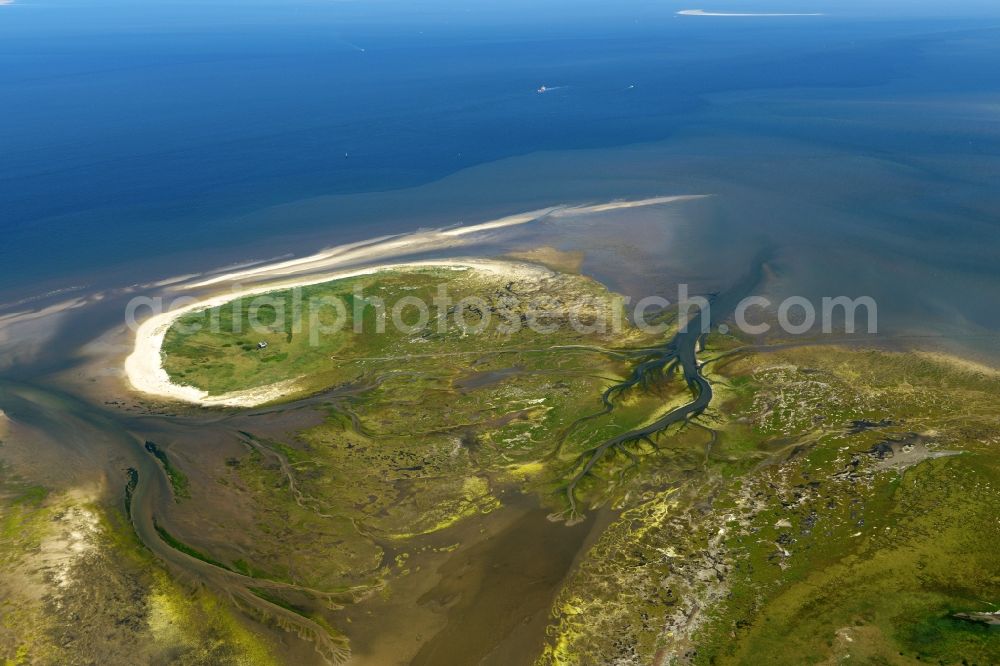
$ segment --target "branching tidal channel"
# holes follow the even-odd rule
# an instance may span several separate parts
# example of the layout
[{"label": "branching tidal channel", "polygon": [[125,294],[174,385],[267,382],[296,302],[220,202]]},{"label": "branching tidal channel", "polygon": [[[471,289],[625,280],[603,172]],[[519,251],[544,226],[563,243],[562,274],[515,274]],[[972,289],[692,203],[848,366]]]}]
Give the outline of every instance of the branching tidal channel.
[{"label": "branching tidal channel", "polygon": [[607,388],[601,396],[603,409],[597,413],[581,418],[564,431],[561,440],[583,421],[609,414],[615,408],[615,400],[633,388],[645,388],[664,379],[673,377],[679,368],[692,395],[690,401],[674,409],[647,425],[618,434],[580,453],[569,471],[573,476],[561,487],[568,503],[567,517],[572,520],[578,517],[577,490],[580,483],[594,472],[594,468],[609,452],[622,454],[629,458],[633,468],[639,464],[639,458],[629,447],[642,443],[658,448],[654,439],[675,423],[685,423],[701,414],[710,404],[713,396],[711,384],[703,376],[696,354],[706,334],[714,324],[729,318],[738,303],[759,283],[764,261],[762,257],[754,262],[752,270],[727,291],[716,295],[711,299],[709,308],[698,311],[684,326],[682,321],[678,333],[660,348],[639,350],[632,352],[637,362],[626,379]]}]

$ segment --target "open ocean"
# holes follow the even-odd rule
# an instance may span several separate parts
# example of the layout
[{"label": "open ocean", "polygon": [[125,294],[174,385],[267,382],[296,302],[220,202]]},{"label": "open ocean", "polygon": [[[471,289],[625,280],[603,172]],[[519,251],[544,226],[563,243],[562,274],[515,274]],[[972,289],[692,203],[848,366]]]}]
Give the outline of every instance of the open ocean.
[{"label": "open ocean", "polygon": [[19,0],[0,9],[0,303],[68,287],[137,281],[249,259],[299,253],[392,230],[479,220],[540,205],[640,195],[706,192],[717,195],[714,222],[690,233],[676,260],[693,261],[701,273],[719,270],[758,242],[783,244],[796,287],[813,290],[877,291],[913,319],[937,318],[976,333],[999,329],[1000,248],[1000,5],[991,2],[935,4],[814,2],[719,3],[705,10],[826,13],[799,17],[719,17],[675,15],[692,6],[676,2],[432,3],[366,2],[147,2]]}]

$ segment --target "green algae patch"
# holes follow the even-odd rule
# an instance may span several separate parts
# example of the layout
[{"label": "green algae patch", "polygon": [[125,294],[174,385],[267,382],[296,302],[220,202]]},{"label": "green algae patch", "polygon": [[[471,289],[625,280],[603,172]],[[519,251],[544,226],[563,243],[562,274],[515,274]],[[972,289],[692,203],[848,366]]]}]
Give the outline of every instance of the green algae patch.
[{"label": "green algae patch", "polygon": [[154,529],[163,541],[172,548],[189,556],[220,568],[230,570],[226,565],[218,561],[188,545],[176,538],[154,520]]},{"label": "green algae patch", "polygon": [[[996,608],[982,601],[1000,593],[995,547],[1000,535],[995,519],[1000,503],[993,489],[998,469],[984,466],[972,456],[930,461],[908,471],[901,480],[875,480],[871,488],[839,491],[846,506],[839,517],[827,500],[806,511],[761,512],[754,539],[742,538],[731,545],[743,554],[730,599],[716,611],[716,619],[702,637],[701,650],[703,663],[743,663],[754,656],[774,651],[778,663],[801,663],[826,656],[833,658],[849,653],[864,661],[909,659],[936,662],[996,663],[1000,655],[1000,634],[955,618],[956,611],[990,611]],[[774,543],[783,543],[790,555],[775,557]],[[817,531],[832,522],[829,532]],[[741,640],[732,641],[733,628]]]},{"label": "green algae patch", "polygon": [[[278,581],[294,581],[324,590],[381,587],[393,560],[385,559],[384,547],[393,549],[501,508],[501,495],[514,483],[539,496],[546,509],[558,514],[567,508],[557,489],[576,458],[596,441],[646,421],[687,392],[682,382],[668,380],[622,397],[614,414],[603,414],[602,392],[631,371],[627,353],[631,345],[645,346],[662,340],[645,337],[627,325],[615,335],[598,331],[580,334],[564,316],[546,336],[527,330],[514,335],[471,335],[454,328],[422,332],[407,340],[354,342],[371,348],[362,354],[357,348],[336,355],[339,371],[357,379],[324,396],[322,422],[285,435],[262,437],[242,430],[238,436],[246,453],[227,460],[218,481],[243,508],[253,531],[253,539],[238,538],[226,555],[214,555],[235,570]],[[460,293],[487,297],[529,287],[468,272],[442,271],[412,276],[385,275],[367,278],[407,294],[429,288],[445,277]],[[607,291],[587,278],[552,276],[563,288],[558,294],[564,310],[574,303],[607,296]],[[597,505],[626,488],[617,482],[613,491],[597,484],[580,489],[580,494]],[[287,543],[307,533],[312,547],[288,552]],[[609,456],[614,477],[630,474]]]},{"label": "green algae patch", "polygon": [[11,562],[17,559],[22,552],[37,546],[45,527],[45,522],[50,516],[51,506],[46,502],[51,492],[49,488],[34,483],[17,475],[0,460],[0,562]]},{"label": "green algae patch", "polygon": [[33,564],[32,559],[51,530],[52,519],[59,507],[50,497],[51,490],[20,477],[4,464],[0,462],[0,657],[6,665],[29,664],[41,659],[54,660],[57,646],[52,645],[48,634],[52,621],[37,597],[38,582],[27,579]]},{"label": "green algae patch", "polygon": [[152,454],[161,464],[170,484],[176,500],[185,499],[190,498],[189,482],[187,476],[173,464],[167,454],[152,441],[146,441],[144,446],[146,450]]},{"label": "green algae patch", "polygon": [[[918,354],[816,347],[746,351],[739,339],[712,334],[702,355],[715,398],[704,412],[627,448],[609,450],[573,490],[582,511],[602,506],[610,525],[578,561],[556,600],[540,664],[805,663],[853,659],[861,663],[997,661],[996,632],[965,617],[997,610],[997,466],[1000,431],[995,417],[1000,385],[995,377]],[[401,335],[332,337],[322,356],[295,348],[302,333],[281,329],[262,348],[246,348],[253,339],[198,338],[175,332],[163,352],[172,377],[214,394],[283,381],[297,381],[294,394],[338,386],[322,398],[323,419],[288,435],[261,437],[241,432],[245,453],[229,462],[219,482],[243,499],[255,533],[222,559],[243,574],[308,584],[322,590],[392,590],[392,579],[410,573],[422,540],[492,511],[511,490],[535,493],[553,517],[575,518],[565,499],[566,484],[594,446],[653,421],[692,396],[682,379],[664,372],[615,394],[612,409],[601,398],[607,389],[628,379],[643,348],[661,343],[626,328],[617,337],[559,327],[549,335],[478,336],[428,325]],[[470,272],[420,271],[367,276],[359,281],[388,299],[407,294],[427,296],[442,281],[467,295],[502,293],[506,286]],[[563,278],[568,302],[578,294],[602,293],[591,281]],[[312,545],[289,554],[286,544],[309,533]],[[316,287],[351,292],[354,281]],[[220,371],[211,354],[241,369]]]},{"label": "green algae patch", "polygon": [[[700,418],[701,440],[674,432],[669,447],[674,465],[689,470],[687,480],[675,479],[676,494],[650,492],[670,480],[655,456],[646,460],[632,479],[622,515],[612,523],[567,583],[553,610],[548,643],[539,663],[705,664],[786,663],[996,663],[1000,657],[1000,633],[966,617],[995,611],[1000,589],[996,543],[1000,542],[1000,427],[994,414],[1000,388],[997,377],[915,354],[814,347],[746,354],[730,343],[706,352],[719,355],[706,369],[717,398]],[[702,453],[700,465],[674,449],[684,446]]]},{"label": "green algae patch", "polygon": [[94,663],[261,664],[278,663],[262,638],[247,629],[234,606],[222,602],[205,589],[191,589],[175,581],[137,540],[121,508],[105,506],[79,491],[52,491],[15,476],[0,470],[0,518],[17,520],[16,538],[0,542],[3,554],[0,566],[0,657],[4,664]]},{"label": "green algae patch", "polygon": [[443,530],[469,516],[488,513],[500,507],[500,501],[491,494],[488,482],[481,477],[469,477],[462,481],[460,493],[451,496],[422,512],[422,520],[415,526],[416,530],[406,533],[394,533],[387,536],[393,539],[406,539]]}]

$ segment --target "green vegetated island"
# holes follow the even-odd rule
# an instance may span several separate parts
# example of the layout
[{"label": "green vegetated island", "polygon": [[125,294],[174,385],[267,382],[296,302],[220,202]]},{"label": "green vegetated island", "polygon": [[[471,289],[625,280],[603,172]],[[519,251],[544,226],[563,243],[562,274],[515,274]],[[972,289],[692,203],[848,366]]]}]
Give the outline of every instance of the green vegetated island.
[{"label": "green vegetated island", "polygon": [[[167,332],[161,353],[170,378],[214,395],[288,382],[287,404],[271,404],[230,427],[233,446],[222,464],[203,466],[166,448],[149,447],[168,474],[175,501],[158,534],[165,544],[229,575],[262,602],[251,615],[266,624],[267,608],[288,610],[279,624],[305,635],[323,630],[328,662],[370,653],[379,624],[393,619],[357,609],[405,601],[420,586],[416,576],[450,571],[447,557],[476,535],[467,527],[503,514],[505,505],[530,501],[545,511],[557,539],[599,515],[603,522],[546,601],[536,659],[539,664],[1000,663],[1000,555],[1000,373],[936,355],[830,346],[752,346],[735,336],[711,335],[700,341],[693,365],[670,311],[659,314],[665,332],[641,332],[623,319],[621,302],[601,284],[576,274],[521,275],[425,268],[389,270],[273,294],[252,316],[268,330],[251,327],[251,300],[185,315]],[[243,632],[210,590],[193,599],[170,592],[177,584],[159,573],[138,592],[150,607],[169,607],[179,639],[203,647],[212,642],[238,647],[214,654],[217,663],[280,658]],[[37,549],[68,500],[4,477],[2,524],[32,526],[0,546],[5,568]],[[411,296],[431,305],[426,324],[404,311],[408,327],[373,334],[378,309],[363,307],[363,335],[353,333],[357,288],[389,304]],[[4,615],[4,657],[12,662],[46,641],[25,613]],[[324,297],[342,299],[348,317],[342,331],[311,337],[311,327],[330,326],[334,310],[294,322],[294,300]],[[442,284],[454,300],[476,296],[498,317],[480,333],[475,307],[460,321],[433,303]],[[202,532],[171,529],[223,504],[240,511]],[[525,322],[529,312],[544,312],[545,334],[525,325],[501,332],[497,323]],[[311,411],[291,430],[271,423],[303,408]],[[418,647],[406,646],[400,658],[434,664]],[[132,553],[127,536],[119,535],[111,552]],[[500,624],[482,636],[515,628]]]}]

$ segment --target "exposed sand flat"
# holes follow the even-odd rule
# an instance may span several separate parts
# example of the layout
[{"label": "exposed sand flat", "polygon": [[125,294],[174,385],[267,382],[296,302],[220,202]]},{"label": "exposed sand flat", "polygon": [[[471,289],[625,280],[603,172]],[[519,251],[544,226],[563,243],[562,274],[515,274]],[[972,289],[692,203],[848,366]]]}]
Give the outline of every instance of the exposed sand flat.
[{"label": "exposed sand flat", "polygon": [[377,261],[428,251],[462,247],[472,241],[469,237],[479,233],[520,225],[547,218],[563,218],[578,215],[608,212],[616,210],[658,205],[703,198],[709,195],[677,195],[576,206],[556,206],[522,213],[478,224],[379,237],[326,249],[313,255],[259,266],[243,271],[227,273],[177,287],[188,289],[197,289],[222,283],[286,277],[311,271],[328,270],[371,261]]},{"label": "exposed sand flat", "polygon": [[824,13],[748,13],[726,12],[714,12],[697,9],[679,10],[676,15],[689,16],[728,17],[780,17],[813,16],[824,16]]},{"label": "exposed sand flat", "polygon": [[146,288],[153,287],[163,287],[195,279],[196,278],[201,277],[202,273],[194,273],[190,274],[182,275],[167,278],[146,284],[141,286]]},{"label": "exposed sand flat", "polygon": [[656,197],[638,200],[621,200],[600,204],[566,207],[559,207],[552,213],[552,217],[567,217],[582,214],[602,213],[617,210],[644,207],[706,198],[710,196],[705,194],[681,195]]},{"label": "exposed sand flat", "polygon": [[[346,262],[355,257],[359,260],[371,252],[373,247],[389,249],[398,245],[400,241],[391,241],[399,236],[384,236],[339,246],[309,256],[272,263],[246,270],[223,274],[198,282],[182,285],[185,289],[197,289],[220,283],[288,275]],[[365,252],[366,247],[370,252]]]},{"label": "exposed sand flat", "polygon": [[560,218],[583,214],[607,212],[622,209],[650,206],[703,198],[710,195],[674,195],[635,200],[622,200],[599,204],[572,206],[556,206],[507,217],[475,225],[459,227],[442,231],[442,235],[449,236],[458,236],[528,223],[545,217]]},{"label": "exposed sand flat", "polygon": [[56,323],[68,311],[88,305],[87,299],[75,298],[39,309],[11,313],[0,316],[0,347],[4,348],[0,356],[0,369],[12,360],[15,347],[23,352],[36,349],[54,333]]},{"label": "exposed sand flat", "polygon": [[543,246],[521,251],[510,252],[506,256],[511,258],[545,266],[561,272],[570,273],[579,273],[586,253],[580,250],[570,251],[563,251],[550,246]]},{"label": "exposed sand flat", "polygon": [[271,264],[285,260],[292,255],[285,255],[263,259],[243,261],[226,266],[221,267],[208,271],[187,274],[168,277],[160,280],[139,285],[142,288],[146,289],[150,288],[170,286],[189,281],[205,276],[216,276],[223,273],[230,274],[239,269],[244,269],[265,264]]},{"label": "exposed sand flat", "polygon": [[82,291],[86,289],[86,285],[75,285],[58,289],[43,293],[33,295],[10,302],[0,303],[0,311],[5,311],[9,312],[13,311],[17,308],[31,303],[48,300],[60,295],[68,294]]},{"label": "exposed sand flat", "polygon": [[543,218],[561,209],[563,207],[555,206],[506,217],[492,221],[469,226],[461,226],[444,230],[440,232],[442,236],[459,236],[506,227],[524,224]]},{"label": "exposed sand flat", "polygon": [[30,310],[12,313],[0,316],[0,329],[15,324],[29,321],[50,316],[66,310],[78,308],[86,304],[86,299],[82,298],[75,298],[48,306],[38,310]]},{"label": "exposed sand flat", "polygon": [[548,269],[530,264],[481,259],[463,258],[380,265],[334,273],[314,274],[296,279],[258,285],[243,290],[210,297],[171,311],[155,315],[143,322],[137,329],[134,348],[124,363],[125,375],[133,389],[151,396],[207,406],[251,407],[275,400],[294,391],[296,380],[289,380],[267,386],[213,396],[197,388],[173,383],[163,367],[161,351],[165,335],[174,322],[183,315],[223,305],[235,299],[289,288],[318,284],[335,280],[386,271],[438,267],[459,270],[473,270],[518,278],[540,278],[553,274]]}]

